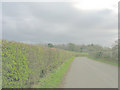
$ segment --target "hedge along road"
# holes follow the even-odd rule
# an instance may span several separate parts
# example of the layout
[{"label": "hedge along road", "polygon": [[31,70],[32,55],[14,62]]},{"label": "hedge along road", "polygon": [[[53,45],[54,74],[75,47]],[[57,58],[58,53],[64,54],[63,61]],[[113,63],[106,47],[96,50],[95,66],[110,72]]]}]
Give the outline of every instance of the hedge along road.
[{"label": "hedge along road", "polygon": [[79,57],[75,59],[72,63],[70,69],[69,69],[67,74],[66,74],[62,83],[60,87],[63,88],[118,88],[118,67],[103,63],[88,59],[89,58],[83,57]]}]

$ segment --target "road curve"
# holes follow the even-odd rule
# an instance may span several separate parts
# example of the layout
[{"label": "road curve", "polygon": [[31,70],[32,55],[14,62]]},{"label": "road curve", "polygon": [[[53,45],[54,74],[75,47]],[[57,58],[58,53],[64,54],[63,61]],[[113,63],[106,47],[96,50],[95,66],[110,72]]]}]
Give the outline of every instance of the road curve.
[{"label": "road curve", "polygon": [[63,88],[118,88],[118,67],[103,63],[88,59],[89,58],[83,57],[77,57],[72,63],[68,72],[65,76],[63,81],[60,87]]}]

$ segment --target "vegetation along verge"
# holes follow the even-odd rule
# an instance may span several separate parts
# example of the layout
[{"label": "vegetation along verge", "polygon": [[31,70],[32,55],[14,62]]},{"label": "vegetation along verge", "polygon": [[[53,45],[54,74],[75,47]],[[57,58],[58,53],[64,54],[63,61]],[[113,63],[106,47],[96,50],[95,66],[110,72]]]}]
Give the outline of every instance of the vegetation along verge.
[{"label": "vegetation along verge", "polygon": [[93,60],[97,61],[108,64],[116,66],[118,66],[118,62],[109,61],[104,59],[105,58],[101,59],[103,58],[100,58],[88,57],[89,58],[91,59],[89,60]]},{"label": "vegetation along verge", "polygon": [[74,59],[74,57],[72,57],[72,58],[68,60],[64,63],[58,68],[54,70],[54,71],[50,73],[45,77],[37,82],[39,82],[39,84],[34,86],[34,88],[57,88],[60,84],[62,80],[70,65]]},{"label": "vegetation along verge", "polygon": [[[43,46],[35,44],[36,45],[31,44],[27,44],[13,41],[10,41],[2,40],[2,87],[5,88],[28,88],[34,85],[38,84],[38,80],[43,80],[44,77],[48,76],[48,74],[54,71],[62,65],[67,61],[74,56],[76,56],[76,53],[64,50],[48,47]],[[62,69],[64,70],[59,73],[61,73],[60,75],[63,75],[65,69]],[[67,65],[63,66],[66,67],[67,67]],[[54,75],[58,75],[58,73]],[[53,79],[56,80],[58,79]],[[48,86],[50,85],[45,85]],[[52,76],[51,74],[50,76]],[[61,77],[63,76],[59,76]],[[56,84],[55,85],[56,87]]]}]

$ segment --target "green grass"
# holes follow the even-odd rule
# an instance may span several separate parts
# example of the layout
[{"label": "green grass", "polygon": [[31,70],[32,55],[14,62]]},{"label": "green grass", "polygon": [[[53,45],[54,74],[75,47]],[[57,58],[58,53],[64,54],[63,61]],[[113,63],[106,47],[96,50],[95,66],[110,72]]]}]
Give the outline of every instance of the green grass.
[{"label": "green grass", "polygon": [[88,53],[79,53],[82,55],[88,55]]},{"label": "green grass", "polygon": [[38,85],[34,85],[33,88],[57,88],[60,84],[62,80],[70,65],[74,59],[74,57],[68,60],[64,63],[58,68],[54,70],[54,71],[50,73],[45,77],[40,80],[39,79],[39,84]]},{"label": "green grass", "polygon": [[118,63],[116,62],[114,62],[103,59],[98,58],[88,57],[89,58],[93,60],[97,61],[108,64],[116,66],[118,66]]},{"label": "green grass", "polygon": [[89,54],[86,52],[79,52],[71,51],[69,52],[74,52],[76,54],[83,55],[87,56]]}]

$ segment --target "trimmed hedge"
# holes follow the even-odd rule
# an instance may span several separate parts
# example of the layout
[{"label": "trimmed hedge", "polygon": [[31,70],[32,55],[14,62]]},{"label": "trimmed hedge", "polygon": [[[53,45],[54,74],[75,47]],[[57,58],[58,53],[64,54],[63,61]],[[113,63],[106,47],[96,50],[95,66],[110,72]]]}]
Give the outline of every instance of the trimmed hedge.
[{"label": "trimmed hedge", "polygon": [[74,53],[66,51],[53,48],[43,47],[39,45],[33,45],[21,43],[15,42],[14,41],[8,42],[6,40],[2,40],[2,81],[3,79],[2,86],[4,88],[26,88],[30,87],[34,84],[38,83],[38,79],[39,80],[44,77],[50,72],[57,68],[67,60],[74,56]]},{"label": "trimmed hedge", "polygon": [[3,80],[2,84],[4,88],[8,87],[10,88],[14,87],[18,88],[20,87],[24,87],[25,84],[28,79],[30,71],[30,70],[28,66],[28,61],[26,56],[27,54],[25,49],[24,48],[22,44],[14,43],[16,42],[11,42],[7,43],[7,41],[3,41],[2,46],[2,70],[3,68],[2,73],[2,80]]}]

